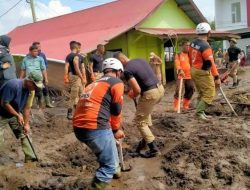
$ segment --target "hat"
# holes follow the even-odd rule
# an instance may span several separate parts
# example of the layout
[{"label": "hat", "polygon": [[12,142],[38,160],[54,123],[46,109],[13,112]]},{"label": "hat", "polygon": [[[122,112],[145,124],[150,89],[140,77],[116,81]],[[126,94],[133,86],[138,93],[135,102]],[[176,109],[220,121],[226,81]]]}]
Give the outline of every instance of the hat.
[{"label": "hat", "polygon": [[230,42],[231,41],[235,43],[236,44],[237,44],[237,40],[234,38],[232,38],[228,41]]},{"label": "hat", "polygon": [[151,52],[150,55],[150,57],[148,58],[153,59],[155,57],[155,53],[153,52]]},{"label": "hat", "polygon": [[30,71],[28,78],[27,76],[27,80],[29,80],[33,82],[36,86],[38,88],[42,89],[44,86],[42,80],[43,82],[43,76],[41,75],[42,74],[36,71],[32,71],[31,73]]}]

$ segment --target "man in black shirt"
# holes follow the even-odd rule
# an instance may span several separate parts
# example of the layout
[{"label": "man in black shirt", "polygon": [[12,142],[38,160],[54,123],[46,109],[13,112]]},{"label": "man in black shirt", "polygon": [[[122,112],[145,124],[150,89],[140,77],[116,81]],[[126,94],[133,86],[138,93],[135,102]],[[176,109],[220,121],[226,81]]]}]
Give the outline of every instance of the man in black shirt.
[{"label": "man in black shirt", "polygon": [[130,92],[128,94],[130,98],[134,99],[140,95],[135,118],[136,125],[138,128],[143,138],[140,142],[136,150],[139,154],[144,147],[148,144],[149,150],[144,154],[141,155],[146,158],[154,157],[161,154],[159,150],[155,143],[155,138],[151,131],[149,127],[150,122],[151,114],[155,105],[160,102],[161,99],[164,95],[164,89],[162,85],[158,80],[151,67],[145,60],[141,59],[133,59],[131,60],[122,53],[118,52],[114,54],[114,57],[121,61],[125,68],[124,75],[128,83],[131,88]]},{"label": "man in black shirt", "polygon": [[241,49],[237,47],[236,46],[237,42],[236,39],[232,38],[229,40],[230,46],[227,51],[228,56],[229,60],[229,69],[228,73],[230,73],[229,76],[233,78],[233,86],[229,88],[231,89],[235,89],[238,86],[240,79],[238,79],[237,72],[239,65],[240,61],[240,57]]},{"label": "man in black shirt", "polygon": [[103,65],[102,63],[104,59],[105,49],[104,45],[100,44],[97,47],[97,49],[95,53],[91,55],[90,60],[90,67],[91,77],[93,81],[94,81],[102,77],[103,76],[102,69],[102,65]]},{"label": "man in black shirt", "polygon": [[[83,92],[84,87],[86,83],[86,77],[85,72],[82,71],[85,70],[84,66],[82,63],[82,58],[83,57],[79,56],[80,48],[80,43],[78,42],[72,42],[70,46],[71,49],[71,53],[66,57],[65,74],[66,76],[66,73],[69,73],[69,81],[70,95],[70,99],[68,107],[67,118],[70,120],[72,120],[73,116],[73,109],[77,103],[79,99],[79,98]],[[70,74],[69,72],[70,70]]]}]

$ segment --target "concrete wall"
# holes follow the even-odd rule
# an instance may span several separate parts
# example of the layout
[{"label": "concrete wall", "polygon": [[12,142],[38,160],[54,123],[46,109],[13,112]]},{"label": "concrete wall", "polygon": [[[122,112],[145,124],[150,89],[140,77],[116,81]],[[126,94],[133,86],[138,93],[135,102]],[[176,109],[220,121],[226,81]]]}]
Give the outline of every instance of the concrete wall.
[{"label": "concrete wall", "polygon": [[[248,0],[215,0],[215,19],[216,29],[221,30],[233,30],[237,29],[246,28],[247,26],[247,5],[246,1]],[[232,11],[231,9],[232,3],[238,3],[236,2],[240,2],[241,6],[241,22],[237,23],[233,23],[232,20]]]}]

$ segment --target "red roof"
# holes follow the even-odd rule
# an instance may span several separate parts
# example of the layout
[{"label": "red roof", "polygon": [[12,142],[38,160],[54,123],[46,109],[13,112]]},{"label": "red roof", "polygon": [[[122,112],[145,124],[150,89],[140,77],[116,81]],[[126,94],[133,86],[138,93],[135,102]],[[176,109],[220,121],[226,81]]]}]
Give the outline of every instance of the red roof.
[{"label": "red roof", "polygon": [[110,40],[127,31],[134,27],[160,6],[165,0],[142,0],[119,0],[114,2],[88,9],[57,17],[50,19],[18,27],[8,34],[12,37],[12,46],[11,50],[13,54],[26,54],[31,43],[35,41],[40,41],[42,44],[42,48],[48,57],[59,60],[63,60],[69,51],[69,42],[72,40],[76,40],[82,43],[82,50],[86,53],[96,49],[96,44],[106,44]]}]

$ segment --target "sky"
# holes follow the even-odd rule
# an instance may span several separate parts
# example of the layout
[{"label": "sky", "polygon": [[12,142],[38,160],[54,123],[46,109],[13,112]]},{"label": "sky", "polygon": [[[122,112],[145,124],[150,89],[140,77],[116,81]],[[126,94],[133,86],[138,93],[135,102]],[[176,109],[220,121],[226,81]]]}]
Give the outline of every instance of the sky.
[{"label": "sky", "polygon": [[[35,0],[36,16],[38,20],[42,20],[53,17],[69,13],[80,10],[99,5],[113,1],[114,0]],[[8,33],[16,27],[22,25],[32,22],[32,17],[30,9],[30,5],[24,0],[0,0],[0,35]],[[214,0],[193,0],[198,7],[207,19],[210,21],[214,20]],[[14,8],[9,11],[8,10],[14,6]]]}]

